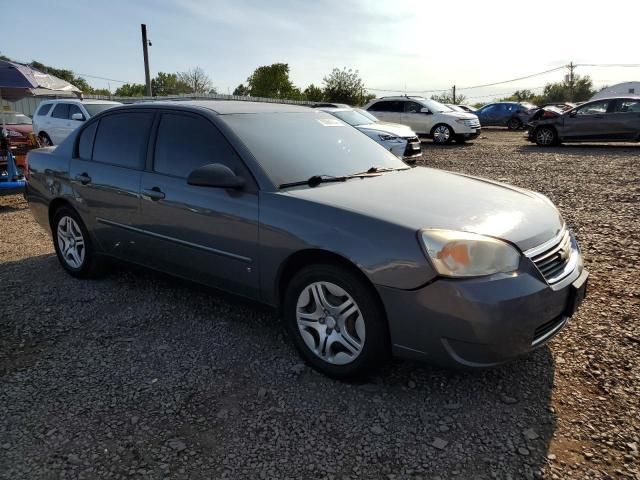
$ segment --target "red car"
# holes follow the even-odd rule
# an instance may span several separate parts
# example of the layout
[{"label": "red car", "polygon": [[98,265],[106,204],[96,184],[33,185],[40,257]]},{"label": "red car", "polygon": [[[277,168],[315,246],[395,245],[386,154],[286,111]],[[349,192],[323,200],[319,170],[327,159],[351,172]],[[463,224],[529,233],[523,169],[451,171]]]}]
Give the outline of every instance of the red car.
[{"label": "red car", "polygon": [[19,168],[24,168],[26,164],[26,154],[28,150],[38,146],[37,141],[33,134],[32,121],[29,117],[19,112],[6,111],[0,113],[0,127],[1,133],[7,140]]}]

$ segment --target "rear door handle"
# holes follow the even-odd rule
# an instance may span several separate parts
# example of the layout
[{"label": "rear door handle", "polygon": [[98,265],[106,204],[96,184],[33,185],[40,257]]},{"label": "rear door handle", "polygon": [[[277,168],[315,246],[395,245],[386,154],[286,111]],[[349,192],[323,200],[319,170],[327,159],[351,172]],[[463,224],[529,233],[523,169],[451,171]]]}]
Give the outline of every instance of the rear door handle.
[{"label": "rear door handle", "polygon": [[165,198],[165,193],[161,191],[162,190],[158,187],[152,187],[154,188],[144,190],[144,195],[148,197],[150,199],[154,201],[157,201]]},{"label": "rear door handle", "polygon": [[75,176],[75,180],[79,182],[83,185],[86,185],[90,183],[92,179],[91,178],[86,172]]}]

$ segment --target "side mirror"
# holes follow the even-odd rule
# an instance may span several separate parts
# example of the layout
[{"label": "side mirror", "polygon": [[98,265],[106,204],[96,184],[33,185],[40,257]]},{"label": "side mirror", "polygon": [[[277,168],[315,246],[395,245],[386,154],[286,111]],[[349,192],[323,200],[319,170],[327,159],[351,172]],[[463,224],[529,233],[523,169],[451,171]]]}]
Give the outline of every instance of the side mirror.
[{"label": "side mirror", "polygon": [[569,116],[571,117],[575,117],[577,114],[577,110],[573,110],[569,112]]},{"label": "side mirror", "polygon": [[84,115],[81,113],[73,113],[71,119],[77,121],[84,121],[85,119]]},{"label": "side mirror", "polygon": [[420,111],[420,113],[429,114],[433,113],[427,108],[425,107],[422,107]]},{"label": "side mirror", "polygon": [[196,169],[189,174],[187,181],[189,185],[219,188],[223,188],[240,189],[244,187],[245,183],[245,179],[237,175],[227,166],[217,163],[213,163],[202,166]]}]

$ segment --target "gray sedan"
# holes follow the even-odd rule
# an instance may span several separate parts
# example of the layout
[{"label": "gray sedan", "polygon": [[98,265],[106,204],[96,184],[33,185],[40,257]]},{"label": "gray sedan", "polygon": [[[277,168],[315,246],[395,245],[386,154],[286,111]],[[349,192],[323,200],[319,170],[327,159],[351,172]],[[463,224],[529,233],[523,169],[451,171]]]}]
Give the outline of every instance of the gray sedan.
[{"label": "gray sedan", "polygon": [[612,142],[616,141],[631,142],[640,142],[640,97],[620,97],[616,98],[605,98],[585,103],[577,107],[567,110],[551,107],[543,108],[534,114],[528,128],[527,139],[541,146],[548,146],[564,142],[592,142],[599,141]]},{"label": "gray sedan", "polygon": [[463,367],[493,366],[537,348],[561,330],[585,296],[587,275],[576,240],[552,203],[543,195],[487,180],[426,168],[410,168],[374,141],[327,113],[302,107],[248,102],[207,101],[141,104],[113,108],[89,120],[57,147],[30,152],[26,195],[35,219],[51,233],[57,256],[64,270],[81,279],[100,273],[107,257],[114,257],[242,295],[278,308],[300,354],[315,368],[338,379],[359,375],[382,363],[390,354]]}]

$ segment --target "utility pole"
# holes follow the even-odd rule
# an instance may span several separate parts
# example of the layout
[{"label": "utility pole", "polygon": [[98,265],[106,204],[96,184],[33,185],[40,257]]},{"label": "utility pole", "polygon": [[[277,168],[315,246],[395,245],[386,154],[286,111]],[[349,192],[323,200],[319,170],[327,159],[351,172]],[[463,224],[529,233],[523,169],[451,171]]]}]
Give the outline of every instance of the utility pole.
[{"label": "utility pole", "polygon": [[453,85],[452,90],[452,100],[453,104],[456,104],[456,87],[457,86]]},{"label": "utility pole", "polygon": [[150,43],[147,38],[147,32],[145,24],[141,24],[142,40],[145,71],[146,92],[146,96],[151,97],[152,95],[150,73],[149,67],[148,50],[148,46]]},{"label": "utility pole", "polygon": [[570,63],[567,67],[569,70],[569,77],[570,97],[570,101],[572,102],[574,98],[574,69],[577,67],[572,63],[574,62],[570,62]]}]

